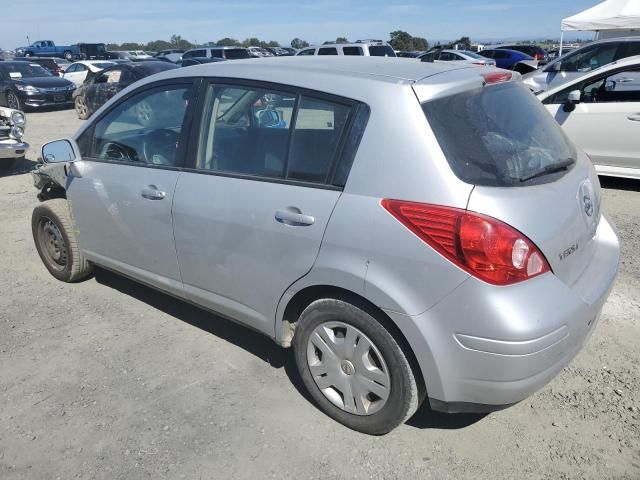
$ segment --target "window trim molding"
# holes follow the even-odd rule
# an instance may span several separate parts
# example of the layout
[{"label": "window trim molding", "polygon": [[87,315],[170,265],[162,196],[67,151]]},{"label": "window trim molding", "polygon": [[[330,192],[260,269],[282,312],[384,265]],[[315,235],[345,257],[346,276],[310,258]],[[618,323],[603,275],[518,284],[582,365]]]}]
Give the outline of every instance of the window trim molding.
[{"label": "window trim molding", "polygon": [[[371,109],[365,104],[356,100],[337,95],[293,85],[249,79],[229,77],[203,77],[197,95],[197,106],[192,110],[193,120],[190,127],[190,134],[187,141],[188,145],[188,151],[185,157],[186,161],[182,168],[185,172],[256,181],[261,181],[313,188],[342,191],[345,187],[332,184],[339,164],[344,161],[344,146],[348,138],[352,133],[352,128],[359,105],[365,105],[367,112]],[[308,182],[291,179],[234,173],[201,169],[196,168],[199,139],[205,106],[203,101],[199,101],[200,98],[205,98],[209,85],[225,85],[231,87],[240,87],[277,92],[296,95],[295,114],[297,118],[297,111],[301,97],[304,96],[318,100],[322,100],[349,107],[350,111],[330,166],[328,174],[323,183]],[[290,135],[285,163],[288,163],[291,141],[294,136],[291,132],[296,126],[293,118],[290,127]],[[364,132],[363,128],[356,143],[358,147]]]}]

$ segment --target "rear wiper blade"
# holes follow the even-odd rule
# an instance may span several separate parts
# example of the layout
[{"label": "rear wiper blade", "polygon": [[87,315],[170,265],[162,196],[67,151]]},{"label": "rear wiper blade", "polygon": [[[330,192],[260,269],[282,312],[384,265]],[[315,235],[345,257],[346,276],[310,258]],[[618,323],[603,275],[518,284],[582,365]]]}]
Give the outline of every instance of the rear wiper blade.
[{"label": "rear wiper blade", "polygon": [[525,182],[535,178],[555,173],[566,169],[575,163],[575,159],[571,158],[566,159],[557,163],[549,165],[530,174],[519,178],[519,182]]}]

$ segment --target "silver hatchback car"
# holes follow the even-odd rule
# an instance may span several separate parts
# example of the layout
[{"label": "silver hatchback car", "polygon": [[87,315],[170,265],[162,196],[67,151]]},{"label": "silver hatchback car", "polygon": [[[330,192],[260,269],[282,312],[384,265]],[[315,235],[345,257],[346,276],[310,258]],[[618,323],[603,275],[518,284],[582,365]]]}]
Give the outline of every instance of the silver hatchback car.
[{"label": "silver hatchback car", "polygon": [[537,99],[507,71],[376,58],[308,58],[295,57],[203,65],[160,73],[130,86],[93,115],[71,140],[59,140],[43,146],[44,164],[33,174],[41,202],[33,211],[32,226],[36,247],[45,266],[59,280],[70,282],[88,277],[94,264],[110,269],[256,329],[285,347],[292,346],[301,378],[320,409],[348,427],[371,434],[385,434],[412,415],[426,397],[432,409],[447,412],[490,412],[521,401],[551,380],[576,355],[593,330],[618,270],[619,246],[615,232],[600,211],[600,182],[588,158],[574,147]]}]

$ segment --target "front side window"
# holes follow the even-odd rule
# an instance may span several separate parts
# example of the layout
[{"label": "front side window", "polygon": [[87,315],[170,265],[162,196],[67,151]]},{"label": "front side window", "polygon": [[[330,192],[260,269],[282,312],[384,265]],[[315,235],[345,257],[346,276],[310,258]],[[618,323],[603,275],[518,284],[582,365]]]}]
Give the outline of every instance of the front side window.
[{"label": "front side window", "polygon": [[297,54],[300,56],[305,56],[314,55],[315,53],[315,49],[313,48],[311,49],[303,50]]},{"label": "front side window", "polygon": [[210,85],[206,96],[200,135],[196,169],[266,178],[283,179],[326,184],[345,129],[350,110],[349,106],[287,92],[238,86]]},{"label": "front side window", "polygon": [[621,71],[616,73],[589,83],[582,89],[582,101],[586,102],[595,103],[628,102],[640,102],[640,70],[636,70]]},{"label": "front side window", "polygon": [[229,59],[244,59],[251,58],[251,55],[247,49],[241,48],[235,49],[224,49],[224,58]]},{"label": "front side window", "polygon": [[91,156],[96,159],[112,161],[133,162],[145,165],[172,166],[177,165],[177,155],[178,144],[187,110],[192,88],[190,84],[151,89],[132,96],[117,105],[94,125],[94,142]]},{"label": "front side window", "polygon": [[567,72],[588,72],[614,61],[618,44],[612,42],[611,44],[595,45],[573,53],[568,55],[561,63],[561,70]]},{"label": "front side window", "polygon": [[[509,82],[501,85],[491,85],[425,102],[423,108],[432,129],[453,172],[464,182],[475,185],[509,187],[541,183],[562,175],[571,166],[577,153],[557,123],[538,99],[525,87],[514,82]],[[556,168],[560,171],[556,174],[540,176],[535,174]]]}]

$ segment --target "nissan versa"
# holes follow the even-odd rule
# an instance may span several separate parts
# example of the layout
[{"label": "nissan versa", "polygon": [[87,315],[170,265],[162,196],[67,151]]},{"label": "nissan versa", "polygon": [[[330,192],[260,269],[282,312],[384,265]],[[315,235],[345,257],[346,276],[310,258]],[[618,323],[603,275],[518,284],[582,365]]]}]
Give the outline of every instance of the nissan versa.
[{"label": "nissan versa", "polygon": [[108,102],[69,140],[59,140],[43,146],[44,164],[33,174],[41,202],[33,211],[32,229],[39,256],[53,276],[68,283],[86,278],[95,265],[110,269],[256,329],[293,351],[303,383],[322,410],[346,426],[370,434],[385,434],[411,416],[426,398],[433,409],[446,412],[492,411],[519,402],[550,381],[578,352],[594,328],[617,273],[620,249],[615,232],[600,211],[601,191],[590,159],[574,147],[537,99],[507,71],[463,65],[429,64],[382,58],[315,58],[294,57],[217,63],[166,71],[135,83]]}]

